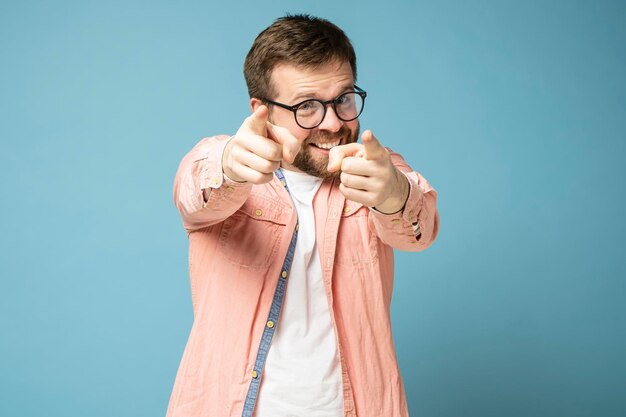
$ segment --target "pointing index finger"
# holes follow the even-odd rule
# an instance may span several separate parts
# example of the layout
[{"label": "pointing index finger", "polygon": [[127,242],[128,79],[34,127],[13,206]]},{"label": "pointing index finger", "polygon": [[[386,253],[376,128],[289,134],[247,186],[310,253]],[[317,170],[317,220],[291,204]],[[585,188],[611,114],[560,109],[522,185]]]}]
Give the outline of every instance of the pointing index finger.
[{"label": "pointing index finger", "polygon": [[329,160],[327,168],[328,172],[334,172],[340,169],[342,164],[343,159],[350,156],[355,156],[360,157],[363,153],[363,145],[356,143],[347,144],[336,146],[330,149],[329,156]]},{"label": "pointing index finger", "polygon": [[362,141],[365,149],[365,159],[372,160],[378,159],[384,156],[387,152],[387,151],[368,128],[361,136]]},{"label": "pointing index finger", "polygon": [[254,133],[261,136],[266,136],[266,131],[267,129],[266,124],[268,117],[268,108],[264,105],[260,105],[246,120],[246,126]]},{"label": "pointing index finger", "polygon": [[300,151],[301,145],[300,141],[287,129],[283,127],[275,125],[269,122],[266,122],[268,137],[278,143],[282,145],[283,157],[288,163],[293,163],[298,152]]}]

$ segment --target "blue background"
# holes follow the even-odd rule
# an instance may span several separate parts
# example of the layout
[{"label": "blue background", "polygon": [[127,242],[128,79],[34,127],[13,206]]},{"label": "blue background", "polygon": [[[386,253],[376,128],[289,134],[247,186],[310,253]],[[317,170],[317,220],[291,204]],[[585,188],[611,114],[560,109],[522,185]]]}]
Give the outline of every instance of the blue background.
[{"label": "blue background", "polygon": [[438,189],[442,228],[435,246],[419,254],[398,254],[393,313],[394,334],[412,417],[626,416],[626,313],[624,192],[626,172],[626,3],[618,1],[493,1],[439,2],[247,2],[80,1],[0,3],[0,278],[0,416],[163,416],[192,319],[187,270],[187,240],[171,198],[172,179],[181,157],[203,136],[234,132],[249,110],[241,63],[256,34],[285,12],[307,12],[331,19],[350,35],[358,55],[359,83],[369,94],[362,122],[386,145],[398,151]]}]

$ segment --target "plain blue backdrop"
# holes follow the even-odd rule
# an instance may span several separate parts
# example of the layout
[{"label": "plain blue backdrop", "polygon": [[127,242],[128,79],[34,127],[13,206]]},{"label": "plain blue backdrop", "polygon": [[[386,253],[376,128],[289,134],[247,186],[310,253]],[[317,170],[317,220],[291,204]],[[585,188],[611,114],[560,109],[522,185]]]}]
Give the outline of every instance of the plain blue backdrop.
[{"label": "plain blue backdrop", "polygon": [[626,139],[626,2],[616,1],[509,1],[383,2],[341,1],[212,2],[206,1],[40,1],[0,2],[0,416],[131,417],[164,416],[175,374],[192,322],[187,266],[187,239],[171,198],[172,179],[180,159],[202,136],[234,132],[250,110],[241,65],[256,34],[286,12],[306,12],[326,17],[346,30],[358,54],[359,83],[369,94],[361,126],[371,129],[383,143],[401,154],[438,189],[442,231],[432,249],[416,254],[398,253],[392,314],[395,341],[412,417],[626,416],[626,288],[624,208]]}]

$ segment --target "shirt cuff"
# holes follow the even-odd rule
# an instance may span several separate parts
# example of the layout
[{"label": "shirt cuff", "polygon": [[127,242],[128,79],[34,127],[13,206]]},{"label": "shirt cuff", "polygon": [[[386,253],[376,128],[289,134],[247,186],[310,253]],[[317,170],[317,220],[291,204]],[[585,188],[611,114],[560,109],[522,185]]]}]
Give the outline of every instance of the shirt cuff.
[{"label": "shirt cuff", "polygon": [[[232,136],[220,140],[216,147],[211,149],[210,154],[204,155],[200,162],[201,164],[199,186],[203,193],[203,209],[212,203],[220,202],[238,201],[237,196],[246,195],[252,184],[245,182],[240,182],[232,180],[223,172],[222,159],[225,146],[232,137]],[[237,191],[247,191],[242,193]]]},{"label": "shirt cuff", "polygon": [[379,211],[372,207],[369,207],[383,227],[396,228],[402,228],[407,235],[413,235],[418,242],[421,236],[419,217],[424,203],[424,193],[419,184],[419,178],[415,172],[401,172],[407,177],[409,184],[409,194],[407,200],[403,209],[393,214],[387,214]]}]

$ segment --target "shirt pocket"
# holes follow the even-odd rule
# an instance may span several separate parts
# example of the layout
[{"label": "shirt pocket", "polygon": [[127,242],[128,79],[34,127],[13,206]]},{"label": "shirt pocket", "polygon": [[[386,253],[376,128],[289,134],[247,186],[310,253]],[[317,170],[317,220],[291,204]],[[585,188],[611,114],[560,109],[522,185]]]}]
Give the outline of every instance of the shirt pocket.
[{"label": "shirt pocket", "polygon": [[339,227],[335,260],[335,264],[340,265],[347,265],[355,267],[360,267],[373,264],[378,261],[377,242],[377,236],[369,226],[369,208],[361,204],[346,200]]},{"label": "shirt pocket", "polygon": [[218,253],[227,261],[242,268],[257,271],[266,270],[275,259],[281,238],[291,213],[290,209],[285,209],[284,203],[277,199],[266,198],[258,195],[249,198],[238,211],[224,221],[218,243]]}]

